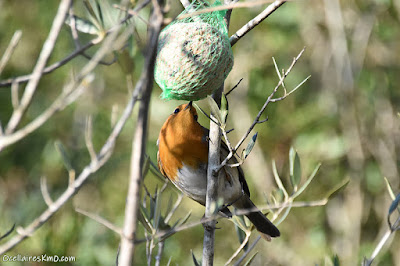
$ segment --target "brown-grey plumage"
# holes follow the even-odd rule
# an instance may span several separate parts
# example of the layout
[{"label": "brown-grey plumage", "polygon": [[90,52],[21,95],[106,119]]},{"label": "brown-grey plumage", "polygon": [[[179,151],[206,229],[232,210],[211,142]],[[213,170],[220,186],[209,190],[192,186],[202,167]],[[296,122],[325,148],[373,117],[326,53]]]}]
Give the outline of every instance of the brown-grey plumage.
[{"label": "brown-grey plumage", "polygon": [[[158,165],[162,174],[170,180],[174,185],[188,196],[203,205],[205,205],[207,182],[208,142],[208,137],[209,131],[197,122],[197,112],[191,103],[178,106],[165,122],[160,132],[158,142],[159,150],[157,154]],[[263,237],[268,240],[272,237],[276,237],[280,236],[279,230],[261,213],[250,199],[250,192],[241,167],[233,167],[226,166],[220,170],[218,180],[218,195],[223,198],[224,204],[231,205],[240,210],[248,211],[246,215]],[[225,143],[221,141],[221,158],[224,159],[230,153]],[[232,164],[237,163],[237,159],[233,156],[228,163]],[[226,208],[221,211],[229,216],[230,211]]]}]

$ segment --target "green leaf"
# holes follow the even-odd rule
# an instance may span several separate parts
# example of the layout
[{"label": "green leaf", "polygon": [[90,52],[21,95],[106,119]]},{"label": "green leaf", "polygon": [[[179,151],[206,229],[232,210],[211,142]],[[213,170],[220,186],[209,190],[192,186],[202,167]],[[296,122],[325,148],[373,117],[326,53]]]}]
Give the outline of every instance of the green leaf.
[{"label": "green leaf", "polygon": [[186,216],[182,219],[179,220],[177,224],[177,226],[180,226],[187,222],[191,215],[191,211],[189,211]]},{"label": "green leaf", "polygon": [[[98,31],[102,31],[104,30],[102,26],[103,24],[100,18],[98,13],[95,12],[98,12],[98,5],[97,1],[85,0],[83,2],[88,13],[89,13],[89,17],[94,25],[97,27]],[[96,7],[96,11],[93,7],[94,4]]]},{"label": "green leaf", "polygon": [[70,159],[65,149],[65,148],[62,143],[58,140],[54,142],[54,144],[57,151],[60,155],[62,160],[65,167],[68,171],[69,172],[72,170],[74,170],[71,163]]},{"label": "green leaf", "polygon": [[317,173],[321,165],[320,163],[319,163],[314,170],[310,176],[302,186],[294,193],[293,198],[297,197],[298,196],[306,189],[313,179]]},{"label": "green leaf", "polygon": [[200,266],[201,264],[202,263],[198,261],[195,256],[193,252],[193,250],[191,250],[192,256],[193,261],[195,266]]},{"label": "green leaf", "polygon": [[250,228],[251,227],[247,226],[245,219],[243,215],[236,215],[234,216],[233,216],[231,220],[235,225],[235,226],[239,227],[242,231],[249,230]]},{"label": "green leaf", "polygon": [[98,18],[101,23],[103,30],[105,25],[104,21],[102,9],[99,2],[98,1],[94,1],[96,5],[97,10]]},{"label": "green leaf", "polygon": [[280,177],[277,171],[275,160],[273,160],[272,163],[272,168],[275,181],[278,186],[279,189],[282,190],[283,194],[284,194],[284,198],[286,199],[288,198],[288,194],[285,188],[284,187]]},{"label": "green leaf", "polygon": [[298,186],[301,180],[301,168],[300,159],[297,152],[295,151],[293,147],[291,147],[289,153],[290,174],[290,180],[294,191],[297,191]]},{"label": "green leaf", "polygon": [[221,113],[215,100],[210,96],[207,97],[209,103],[211,112],[212,114],[217,120],[220,126],[224,124],[222,121]]},{"label": "green leaf", "polygon": [[88,12],[92,17],[97,18],[97,16],[90,2],[92,1],[84,0],[83,2],[85,6],[85,7]]},{"label": "green leaf", "polygon": [[145,158],[145,160],[143,164],[142,171],[142,177],[145,177],[147,174],[150,168],[150,160],[149,156],[146,155]]},{"label": "green leaf", "polygon": [[391,198],[393,200],[395,199],[395,195],[393,191],[392,187],[390,183],[386,177],[384,177],[384,181],[385,180],[388,191]]},{"label": "green leaf", "polygon": [[395,210],[396,210],[400,202],[400,192],[393,201],[390,206],[389,209],[388,215],[390,216],[394,211]]},{"label": "green leaf", "polygon": [[257,252],[253,254],[250,258],[244,265],[245,266],[249,266],[251,264],[255,257],[255,256],[259,253]]},{"label": "green leaf", "polygon": [[281,188],[274,190],[271,192],[271,195],[275,201],[275,204],[282,202],[284,198],[284,193]]},{"label": "green leaf", "polygon": [[[238,238],[240,244],[242,244],[246,237],[246,235],[244,231],[238,226],[235,223],[235,230],[237,234]],[[246,248],[245,249],[246,251]]]},{"label": "green leaf", "polygon": [[334,255],[332,258],[332,262],[333,266],[340,266],[340,263],[338,255]]},{"label": "green leaf", "polygon": [[151,233],[152,232],[151,223],[149,221],[146,210],[143,206],[140,206],[140,210],[138,215],[138,219],[145,228],[147,232]]},{"label": "green leaf", "polygon": [[257,138],[258,132],[254,134],[247,146],[244,153],[244,158],[246,159],[248,155],[249,155],[253,148],[255,144]]},{"label": "green leaf", "polygon": [[157,230],[160,224],[161,214],[161,195],[158,190],[155,196],[155,207],[154,212],[153,227]]},{"label": "green leaf", "polygon": [[172,194],[171,194],[168,201],[167,206],[165,210],[165,215],[167,216],[170,212],[172,210],[173,204]]},{"label": "green leaf", "polygon": [[342,182],[337,185],[332,189],[328,192],[326,198],[329,199],[334,197],[340,193],[340,192],[344,190],[347,185],[350,181],[350,180],[351,179],[347,178],[342,181]]},{"label": "green leaf", "polygon": [[220,110],[221,114],[221,120],[223,121],[224,125],[226,124],[227,118],[229,111],[229,104],[227,98],[225,94],[222,94],[221,101],[221,106]]},{"label": "green leaf", "polygon": [[154,218],[155,208],[156,207],[155,204],[156,204],[153,198],[150,195],[149,200],[149,204],[150,204],[149,208],[150,206],[149,212],[150,210],[149,214],[149,218],[150,220]]},{"label": "green leaf", "polygon": [[65,23],[71,27],[73,27],[72,22],[72,18],[73,19],[75,20],[75,27],[77,31],[88,34],[94,35],[98,35],[99,33],[99,32],[98,28],[89,21],[79,17],[75,16],[73,16],[73,18],[69,17],[67,17]]}]

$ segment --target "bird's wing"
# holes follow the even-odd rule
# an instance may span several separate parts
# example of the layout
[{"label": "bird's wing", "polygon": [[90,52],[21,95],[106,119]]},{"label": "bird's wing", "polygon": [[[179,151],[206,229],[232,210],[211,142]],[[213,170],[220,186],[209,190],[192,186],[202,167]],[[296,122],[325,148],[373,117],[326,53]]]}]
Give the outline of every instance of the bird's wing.
[{"label": "bird's wing", "polygon": [[[244,173],[242,168],[239,166],[235,168],[238,170],[239,178],[239,180],[242,185],[242,188],[246,195],[247,194],[250,198],[250,193],[249,188],[245,179]],[[225,142],[221,141],[221,160],[225,159],[227,157],[229,153],[229,149]],[[233,155],[231,159],[230,158],[229,163],[234,164],[238,163],[238,161],[236,157],[236,155]]]},{"label": "bird's wing", "polygon": [[[238,168],[239,180],[242,185],[243,190],[250,198],[250,191],[246,181],[245,178],[243,170],[240,166],[236,167],[237,170]],[[229,149],[225,142],[221,140],[221,158],[222,160],[226,158],[227,157],[229,153]],[[237,155],[233,155],[229,162],[233,164],[238,163],[236,156]],[[208,138],[209,134],[209,130],[208,129],[203,127],[204,133],[205,131],[205,136]],[[208,142],[208,139],[207,140],[204,140]]]}]

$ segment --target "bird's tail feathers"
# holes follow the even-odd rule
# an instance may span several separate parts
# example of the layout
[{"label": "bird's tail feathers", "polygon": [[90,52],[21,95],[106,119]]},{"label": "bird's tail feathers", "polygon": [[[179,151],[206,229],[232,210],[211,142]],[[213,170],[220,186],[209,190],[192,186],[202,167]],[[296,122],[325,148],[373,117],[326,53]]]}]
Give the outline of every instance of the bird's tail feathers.
[{"label": "bird's tail feathers", "polygon": [[280,232],[276,226],[258,209],[245,193],[238,202],[234,204],[235,207],[242,210],[247,210],[252,211],[245,214],[247,217],[254,225],[261,235],[265,240],[270,241],[272,237],[280,237]]}]

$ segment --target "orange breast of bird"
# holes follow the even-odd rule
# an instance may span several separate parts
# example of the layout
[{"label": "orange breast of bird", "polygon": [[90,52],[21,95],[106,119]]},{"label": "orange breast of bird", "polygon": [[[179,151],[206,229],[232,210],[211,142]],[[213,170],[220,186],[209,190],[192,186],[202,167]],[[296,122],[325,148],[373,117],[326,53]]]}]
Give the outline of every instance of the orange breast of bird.
[{"label": "orange breast of bird", "polygon": [[159,151],[159,157],[161,160],[162,166],[161,168],[166,176],[173,181],[177,178],[178,169],[180,169],[185,165],[197,169],[203,164],[207,164],[208,158],[208,143],[207,138],[208,134],[208,130],[203,127],[192,118],[198,115],[194,109],[195,108],[183,112],[183,105],[181,105],[176,110],[182,109],[180,113],[172,114],[164,124],[160,132],[158,141]]},{"label": "orange breast of bird", "polygon": [[[187,104],[178,106],[165,122],[159,134],[158,145],[159,150],[157,154],[158,165],[162,174],[173,182],[175,186],[192,199],[204,205],[206,201],[207,183],[208,145],[208,130],[200,125],[197,121],[197,113],[191,102]],[[218,179],[218,196],[223,200],[224,204],[232,205],[237,208],[251,211],[246,215],[265,238],[269,239],[280,235],[279,230],[258,210],[250,199],[250,192],[245,179],[241,167],[233,167],[225,166],[219,172]],[[228,155],[229,151],[228,147],[221,141],[221,155],[223,159]],[[237,164],[236,158],[232,157],[228,162],[231,164]],[[225,208],[221,210],[227,215],[231,213]]]},{"label": "orange breast of bird", "polygon": [[[174,185],[191,198],[196,201],[204,205],[206,200],[207,182],[208,152],[208,130],[200,125],[197,121],[197,112],[191,103],[178,106],[172,114],[168,118],[161,129],[158,142],[159,149],[158,156],[158,163],[161,173],[172,181]],[[218,184],[218,195],[223,198],[225,202],[229,203],[241,196],[243,191],[248,192],[247,184],[245,182],[243,173],[240,167],[237,168],[225,167],[219,173]],[[221,154],[225,158],[229,152],[227,147],[221,141]],[[236,158],[232,158],[229,163],[237,163]]]}]

